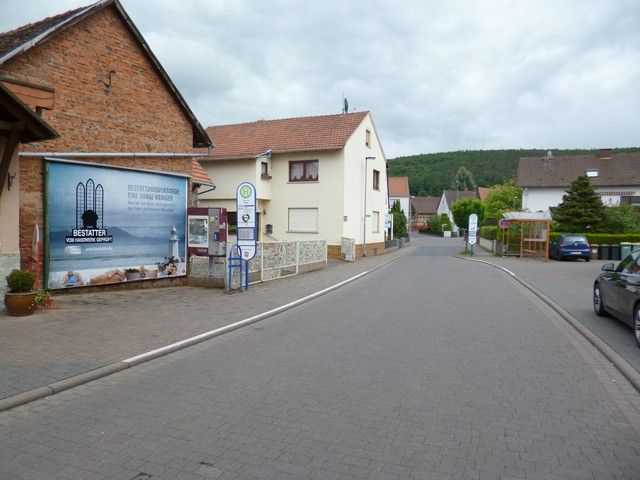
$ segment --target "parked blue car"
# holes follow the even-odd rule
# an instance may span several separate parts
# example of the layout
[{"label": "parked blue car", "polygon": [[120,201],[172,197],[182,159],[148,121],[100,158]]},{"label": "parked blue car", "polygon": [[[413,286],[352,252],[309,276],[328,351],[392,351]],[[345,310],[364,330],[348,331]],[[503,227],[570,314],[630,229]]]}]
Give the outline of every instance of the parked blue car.
[{"label": "parked blue car", "polygon": [[572,234],[562,234],[549,244],[549,257],[558,260],[562,260],[568,258],[572,258],[576,259],[581,258],[588,262],[591,260],[591,250],[590,245],[587,239],[584,235]]}]

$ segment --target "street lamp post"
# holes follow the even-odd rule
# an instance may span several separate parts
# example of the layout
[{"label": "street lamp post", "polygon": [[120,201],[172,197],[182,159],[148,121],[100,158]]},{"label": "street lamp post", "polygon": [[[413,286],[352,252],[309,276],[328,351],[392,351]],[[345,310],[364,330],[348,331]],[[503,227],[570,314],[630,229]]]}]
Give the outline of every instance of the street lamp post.
[{"label": "street lamp post", "polygon": [[376,156],[366,156],[365,159],[364,187],[364,208],[363,231],[363,257],[366,257],[366,234],[367,226],[366,228],[367,210],[367,188],[368,160],[375,160]]}]

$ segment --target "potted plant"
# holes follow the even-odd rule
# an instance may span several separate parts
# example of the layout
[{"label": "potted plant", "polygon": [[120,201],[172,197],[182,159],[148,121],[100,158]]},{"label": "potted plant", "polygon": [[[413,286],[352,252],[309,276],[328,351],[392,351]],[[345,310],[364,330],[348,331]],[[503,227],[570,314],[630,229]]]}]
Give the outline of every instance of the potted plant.
[{"label": "potted plant", "polygon": [[36,293],[33,289],[35,282],[35,275],[29,271],[14,269],[6,277],[6,281],[9,291],[5,293],[4,303],[9,316],[27,316],[33,313],[34,302]]},{"label": "potted plant", "polygon": [[42,309],[51,309],[52,307],[53,301],[51,293],[46,290],[43,289],[35,291],[34,306],[37,310],[39,308]]}]

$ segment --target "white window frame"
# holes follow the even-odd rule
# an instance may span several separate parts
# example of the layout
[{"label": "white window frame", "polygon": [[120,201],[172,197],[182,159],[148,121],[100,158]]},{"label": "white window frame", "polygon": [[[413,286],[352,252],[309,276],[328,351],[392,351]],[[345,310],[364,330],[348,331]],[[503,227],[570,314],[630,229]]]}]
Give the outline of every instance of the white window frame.
[{"label": "white window frame", "polygon": [[380,231],[380,212],[376,211],[372,211],[372,215],[371,228],[372,233],[379,233]]}]

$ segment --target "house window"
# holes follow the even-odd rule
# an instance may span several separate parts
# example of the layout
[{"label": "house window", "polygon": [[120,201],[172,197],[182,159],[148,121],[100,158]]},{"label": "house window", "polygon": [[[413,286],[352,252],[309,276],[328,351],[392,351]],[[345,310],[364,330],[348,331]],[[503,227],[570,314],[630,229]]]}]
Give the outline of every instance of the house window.
[{"label": "house window", "polygon": [[376,170],[373,170],[373,189],[375,190],[379,190],[380,178],[380,171]]},{"label": "house window", "polygon": [[261,162],[261,177],[265,177],[269,178],[268,163],[266,162]]},{"label": "house window", "polygon": [[292,182],[318,181],[319,164],[318,160],[312,160],[308,161],[295,161],[289,162],[290,168],[290,174],[289,181]]},{"label": "house window", "polygon": [[371,147],[371,131],[367,129],[366,132],[365,140],[365,144],[367,147]]},{"label": "house window", "polygon": [[288,232],[305,233],[318,233],[318,208],[289,208],[288,213],[289,220],[288,221]]},{"label": "house window", "polygon": [[378,211],[372,211],[372,220],[371,224],[372,232],[377,234],[380,230],[380,215]]}]

